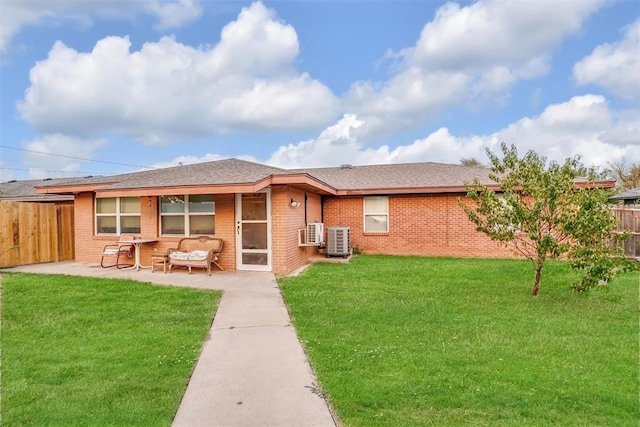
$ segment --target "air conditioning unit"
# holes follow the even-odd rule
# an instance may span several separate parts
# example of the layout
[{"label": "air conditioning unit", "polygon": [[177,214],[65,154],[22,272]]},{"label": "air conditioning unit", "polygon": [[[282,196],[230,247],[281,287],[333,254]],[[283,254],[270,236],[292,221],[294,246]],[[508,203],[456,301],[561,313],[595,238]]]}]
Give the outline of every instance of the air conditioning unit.
[{"label": "air conditioning unit", "polygon": [[323,241],[324,223],[311,223],[307,225],[306,234],[306,242],[308,245],[312,245],[319,246]]},{"label": "air conditioning unit", "polygon": [[339,256],[346,257],[350,256],[351,252],[349,234],[350,232],[349,227],[327,227],[327,256]]},{"label": "air conditioning unit", "polygon": [[306,228],[298,230],[298,246],[319,246],[323,243],[323,239],[324,223],[312,223],[308,224]]}]

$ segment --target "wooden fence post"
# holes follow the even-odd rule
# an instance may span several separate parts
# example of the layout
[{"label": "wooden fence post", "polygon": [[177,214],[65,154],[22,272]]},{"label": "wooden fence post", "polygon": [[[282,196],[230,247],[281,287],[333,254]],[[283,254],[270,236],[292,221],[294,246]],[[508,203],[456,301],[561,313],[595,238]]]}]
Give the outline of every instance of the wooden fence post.
[{"label": "wooden fence post", "polygon": [[622,232],[627,231],[631,232],[631,237],[623,243],[623,248],[626,255],[631,258],[640,259],[640,206],[636,205],[619,205],[612,208],[614,214],[617,220],[617,232]]}]

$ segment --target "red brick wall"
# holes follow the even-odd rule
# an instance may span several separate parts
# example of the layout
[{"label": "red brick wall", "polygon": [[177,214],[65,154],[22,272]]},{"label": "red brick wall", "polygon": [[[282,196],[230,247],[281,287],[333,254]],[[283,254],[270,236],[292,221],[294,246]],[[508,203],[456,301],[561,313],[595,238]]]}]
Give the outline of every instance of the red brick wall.
[{"label": "red brick wall", "polygon": [[227,270],[236,270],[236,228],[235,205],[235,194],[215,195],[215,207],[216,211],[215,222],[215,236],[221,238],[224,243],[223,251],[220,256],[220,265]]},{"label": "red brick wall", "polygon": [[320,196],[315,194],[307,193],[307,204],[306,208],[307,214],[307,224],[309,223],[322,222],[322,201]]},{"label": "red brick wall", "polygon": [[[305,215],[305,195],[303,191],[286,186],[273,186],[272,191],[272,248],[273,258],[272,262],[273,272],[277,275],[285,275],[308,263],[309,256],[317,252],[316,247],[298,247],[298,230],[306,227]],[[306,205],[307,218],[312,222],[321,219],[322,206],[320,197],[312,194],[307,194]],[[300,203],[298,207],[291,206],[291,198]]]},{"label": "red brick wall", "polygon": [[[93,193],[81,193],[75,197],[74,213],[75,223],[75,243],[76,247],[75,260],[81,262],[100,262],[101,255],[104,245],[117,241],[118,236],[94,236],[95,225]],[[219,263],[223,268],[232,270],[236,268],[235,247],[235,199],[233,194],[215,195],[216,208],[215,217],[215,229],[216,237],[223,238],[224,246]],[[141,250],[141,261],[143,265],[150,265],[152,254],[166,252],[167,248],[177,247],[180,237],[159,237],[158,198],[142,196],[140,201],[141,205],[141,238],[158,239],[158,243],[142,245]]]},{"label": "red brick wall", "polygon": [[[317,253],[317,247],[298,247],[298,230],[304,228],[309,223],[321,220],[328,226],[350,226],[351,245],[365,253],[380,253],[402,255],[450,256],[473,257],[513,257],[512,251],[497,244],[478,232],[457,204],[457,195],[389,196],[389,232],[382,234],[364,234],[363,229],[363,197],[326,197],[322,206],[322,199],[318,195],[307,193],[305,210],[305,195],[303,191],[286,186],[273,186],[271,195],[272,231],[272,270],[277,275],[287,274],[306,264],[310,256]],[[75,197],[75,228],[76,260],[82,262],[99,262],[104,244],[116,242],[117,236],[94,236],[94,205],[92,193],[81,193]],[[231,194],[216,195],[216,236],[224,240],[224,248],[219,262],[225,269],[232,270],[236,269],[236,239],[235,196]],[[165,252],[168,248],[177,246],[179,237],[159,237],[158,212],[158,197],[141,197],[141,237],[158,239],[158,243],[142,246],[141,260],[144,265],[149,265],[152,254]],[[292,198],[301,203],[299,207],[292,207],[290,203]]]},{"label": "red brick wall", "polygon": [[109,237],[102,240],[94,240],[94,228],[95,218],[93,212],[93,193],[81,193],[74,197],[75,246],[75,257],[76,261],[85,262],[100,262],[100,255],[104,245],[108,243],[113,243],[114,237]]},{"label": "red brick wall", "polygon": [[288,218],[289,203],[287,199],[288,195],[287,187],[281,186],[272,188],[271,193],[271,217],[272,239],[272,270],[277,274],[285,274],[287,262],[286,251],[288,235],[288,230],[287,226]]},{"label": "red brick wall", "polygon": [[467,257],[514,257],[512,250],[499,245],[475,230],[475,226],[469,221],[457,202],[458,195],[425,195],[389,196],[389,232],[381,234],[377,233],[364,233],[363,197],[337,198],[333,197],[325,198],[324,205],[324,226],[350,226],[351,246],[365,253],[379,254]]}]

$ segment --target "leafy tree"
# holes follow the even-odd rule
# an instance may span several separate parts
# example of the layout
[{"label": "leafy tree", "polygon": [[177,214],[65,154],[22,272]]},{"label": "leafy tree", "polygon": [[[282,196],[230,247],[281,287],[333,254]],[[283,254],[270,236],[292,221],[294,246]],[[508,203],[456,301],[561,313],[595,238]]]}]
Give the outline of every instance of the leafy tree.
[{"label": "leafy tree", "polygon": [[616,180],[618,187],[622,190],[640,187],[640,163],[636,163],[629,165],[624,157],[608,164],[607,174]]},{"label": "leafy tree", "polygon": [[546,261],[566,255],[571,262],[572,267],[583,272],[583,277],[573,288],[578,291],[584,291],[595,285],[608,282],[625,260],[620,251],[609,245],[611,239],[622,239],[627,236],[612,236],[616,226],[616,220],[607,203],[610,191],[599,187],[596,182],[598,177],[595,169],[586,169],[580,162],[579,157],[567,158],[562,165],[553,161],[547,165],[546,159],[531,151],[520,158],[514,145],[507,146],[504,142],[501,146],[502,159],[487,149],[491,167],[490,178],[501,186],[501,194],[491,190],[477,180],[467,185],[467,200],[459,199],[459,203],[478,231],[485,233],[493,240],[512,246],[523,256],[535,263],[535,274],[532,291],[533,297],[538,295],[544,265]]},{"label": "leafy tree", "polygon": [[474,158],[464,158],[464,157],[460,159],[460,164],[466,166],[484,166],[480,161]]}]

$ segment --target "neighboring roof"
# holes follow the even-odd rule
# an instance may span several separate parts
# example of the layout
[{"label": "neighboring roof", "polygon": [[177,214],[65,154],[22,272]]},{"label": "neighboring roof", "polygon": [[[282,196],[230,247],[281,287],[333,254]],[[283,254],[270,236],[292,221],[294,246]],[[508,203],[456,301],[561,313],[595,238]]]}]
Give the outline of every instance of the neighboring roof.
[{"label": "neighboring roof", "polygon": [[465,184],[470,183],[476,178],[483,184],[495,189],[500,187],[489,178],[490,170],[484,167],[434,163],[412,163],[357,166],[345,165],[327,168],[284,169],[232,158],[212,162],[200,163],[106,177],[93,178],[58,184],[44,184],[38,188],[39,193],[54,192],[71,194],[86,191],[93,191],[103,196],[114,195],[167,195],[182,191],[188,194],[207,193],[219,194],[256,192],[270,185],[283,184],[328,195],[397,194],[426,193],[465,192]]},{"label": "neighboring roof", "polygon": [[635,188],[623,191],[611,197],[610,196],[610,200],[640,200],[640,187]]},{"label": "neighboring roof", "polygon": [[56,194],[41,194],[37,192],[35,188],[44,185],[59,185],[71,182],[76,182],[79,178],[45,178],[47,179],[27,180],[14,180],[0,183],[0,200],[11,201],[27,201],[38,202],[45,201],[49,202],[69,200],[73,200],[73,196]]}]

